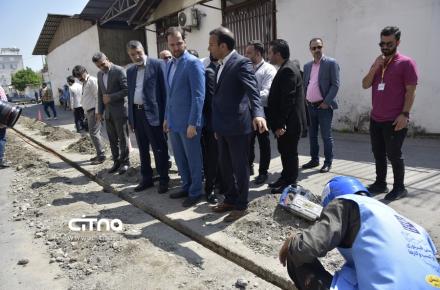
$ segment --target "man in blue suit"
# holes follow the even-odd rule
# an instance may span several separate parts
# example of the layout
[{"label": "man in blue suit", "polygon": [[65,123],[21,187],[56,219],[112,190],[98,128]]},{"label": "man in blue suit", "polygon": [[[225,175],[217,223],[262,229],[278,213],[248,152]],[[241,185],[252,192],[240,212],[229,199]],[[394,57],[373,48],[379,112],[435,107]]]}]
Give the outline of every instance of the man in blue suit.
[{"label": "man in blue suit", "polygon": [[219,213],[231,211],[229,215],[224,218],[224,222],[232,222],[244,216],[247,212],[250,170],[249,165],[249,155],[251,138],[253,131],[258,129],[260,133],[267,131],[263,108],[257,86],[257,82],[252,64],[250,60],[238,54],[235,50],[235,41],[233,33],[225,27],[220,27],[210,32],[209,45],[209,50],[213,57],[219,60],[220,66],[217,73],[217,84],[212,101],[212,126],[218,142],[221,176],[226,188],[224,202],[213,207],[213,211]]},{"label": "man in blue suit", "polygon": [[202,62],[194,56],[188,53],[186,49],[185,36],[183,30],[178,27],[170,27],[167,32],[167,36],[168,46],[174,58],[167,63],[166,81],[167,89],[167,102],[164,126],[164,131],[169,133],[174,155],[181,179],[182,183],[182,189],[181,191],[170,194],[170,198],[179,198],[186,197],[182,205],[188,207],[195,205],[202,198],[202,162],[201,141],[202,115],[205,92],[205,81],[204,68]]},{"label": "man in blue suit", "polygon": [[318,132],[320,127],[324,148],[324,154],[325,158],[324,163],[320,171],[322,173],[328,172],[331,168],[333,157],[333,139],[331,129],[333,116],[333,112],[338,106],[335,99],[340,85],[339,78],[339,66],[335,59],[323,55],[323,41],[319,38],[314,38],[308,43],[314,60],[304,65],[304,84],[310,120],[309,135],[311,160],[301,167],[305,169],[311,168],[319,166],[319,155]]},{"label": "man in blue suit", "polygon": [[139,41],[133,40],[127,43],[127,52],[131,59],[134,65],[127,69],[128,95],[128,111],[129,123],[131,130],[134,130],[139,150],[141,166],[141,173],[142,179],[134,190],[138,192],[153,186],[153,170],[152,172],[149,150],[150,144],[152,148],[156,165],[156,169],[159,175],[159,182],[158,193],[164,193],[168,191],[169,176],[168,173],[168,148],[164,133],[162,129],[166,100],[166,91],[164,78],[161,61],[146,56],[142,45]]}]

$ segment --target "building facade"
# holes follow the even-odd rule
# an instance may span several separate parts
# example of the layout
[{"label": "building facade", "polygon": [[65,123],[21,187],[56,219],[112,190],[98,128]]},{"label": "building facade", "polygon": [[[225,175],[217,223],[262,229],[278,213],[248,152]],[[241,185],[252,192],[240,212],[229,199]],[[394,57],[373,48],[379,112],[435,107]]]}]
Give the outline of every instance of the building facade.
[{"label": "building facade", "polygon": [[11,78],[12,74],[19,70],[23,69],[23,59],[18,48],[0,48],[0,86],[2,86],[6,92],[9,92],[9,87],[11,84]]}]

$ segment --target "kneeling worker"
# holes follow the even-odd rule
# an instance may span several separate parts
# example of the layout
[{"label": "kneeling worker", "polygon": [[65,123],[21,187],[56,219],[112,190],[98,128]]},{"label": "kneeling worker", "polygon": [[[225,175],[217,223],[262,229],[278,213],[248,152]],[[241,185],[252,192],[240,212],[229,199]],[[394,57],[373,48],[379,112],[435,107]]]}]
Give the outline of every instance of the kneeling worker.
[{"label": "kneeling worker", "polygon": [[[362,183],[353,177],[338,176],[330,180],[323,191],[322,202],[324,209],[319,220],[309,228],[298,234],[287,239],[281,249],[279,255],[280,262],[287,267],[289,275],[298,289],[339,289],[379,290],[404,289],[440,289],[440,266],[436,259],[436,250],[433,242],[425,229],[399,214],[388,206],[374,199],[369,197],[369,193]],[[346,261],[341,270],[337,271],[334,276],[327,272],[317,258],[321,257],[334,248],[338,249]]]}]

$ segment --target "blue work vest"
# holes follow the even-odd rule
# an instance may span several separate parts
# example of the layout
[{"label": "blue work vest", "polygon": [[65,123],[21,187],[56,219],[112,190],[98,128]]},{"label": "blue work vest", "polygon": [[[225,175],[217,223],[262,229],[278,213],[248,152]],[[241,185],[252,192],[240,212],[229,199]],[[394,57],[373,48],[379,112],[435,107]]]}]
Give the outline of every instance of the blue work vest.
[{"label": "blue work vest", "polygon": [[358,204],[360,213],[360,229],[351,248],[337,248],[344,257],[346,262],[340,271],[336,272],[332,282],[331,290],[416,290],[426,289],[431,290],[440,288],[440,266],[435,257],[436,250],[433,242],[426,231],[422,227],[402,216],[386,205],[372,198],[352,194],[336,197],[343,199],[352,200]]}]

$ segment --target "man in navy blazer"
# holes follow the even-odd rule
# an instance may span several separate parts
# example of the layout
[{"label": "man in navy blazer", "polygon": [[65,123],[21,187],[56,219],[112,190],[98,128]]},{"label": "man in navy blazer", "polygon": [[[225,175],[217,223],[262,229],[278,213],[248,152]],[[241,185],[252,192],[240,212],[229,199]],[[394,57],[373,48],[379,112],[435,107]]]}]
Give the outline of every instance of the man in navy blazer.
[{"label": "man in navy blazer", "polygon": [[167,89],[167,102],[164,126],[164,131],[169,133],[170,140],[173,148],[174,155],[181,179],[182,183],[182,189],[181,191],[170,194],[170,198],[179,198],[186,197],[182,205],[188,207],[195,205],[202,198],[202,162],[201,141],[202,115],[205,93],[205,81],[204,68],[202,62],[186,50],[185,36],[183,30],[178,27],[170,27],[167,32],[167,38],[168,46],[174,58],[167,63],[166,81]]},{"label": "man in navy blazer", "polygon": [[318,133],[319,127],[324,146],[324,154],[325,158],[324,163],[320,171],[321,173],[328,172],[331,168],[333,157],[333,146],[332,127],[333,112],[338,106],[335,99],[340,85],[339,76],[339,66],[335,59],[323,55],[323,41],[319,38],[314,38],[308,43],[314,60],[304,65],[304,84],[310,120],[309,135],[311,160],[301,167],[305,169],[311,168],[319,166],[319,154]]},{"label": "man in navy blazer", "polygon": [[257,82],[251,61],[237,53],[234,48],[235,42],[233,33],[225,27],[220,27],[210,32],[209,45],[209,50],[213,57],[219,60],[220,66],[217,73],[217,84],[212,101],[212,126],[218,141],[218,146],[220,162],[220,168],[222,179],[225,184],[226,189],[224,202],[213,207],[213,211],[219,213],[231,211],[229,215],[224,218],[224,222],[232,222],[244,216],[247,212],[250,170],[249,165],[249,155],[252,132],[258,129],[261,134],[267,129],[264,112],[257,86]]},{"label": "man in navy blazer", "polygon": [[169,176],[168,171],[168,148],[165,135],[162,129],[166,100],[166,91],[164,78],[161,61],[146,56],[142,45],[139,41],[133,40],[127,43],[127,52],[134,64],[127,69],[128,95],[128,114],[130,129],[134,130],[139,150],[141,166],[141,173],[142,179],[139,184],[135,187],[134,191],[141,191],[153,186],[153,174],[149,150],[150,144],[152,148],[156,165],[156,169],[159,175],[159,182],[158,193],[164,193],[168,191]]}]

